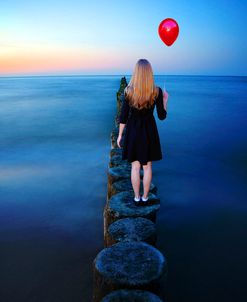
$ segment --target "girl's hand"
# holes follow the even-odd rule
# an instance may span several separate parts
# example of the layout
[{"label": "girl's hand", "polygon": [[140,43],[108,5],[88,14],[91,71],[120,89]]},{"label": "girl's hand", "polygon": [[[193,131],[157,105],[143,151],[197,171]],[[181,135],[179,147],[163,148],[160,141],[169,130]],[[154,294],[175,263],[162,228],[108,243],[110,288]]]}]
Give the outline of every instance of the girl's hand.
[{"label": "girl's hand", "polygon": [[168,100],[169,95],[166,90],[165,92],[164,90],[163,95],[163,101],[166,103]]},{"label": "girl's hand", "polygon": [[119,135],[117,139],[117,144],[120,149],[121,147],[120,142],[122,138],[123,137]]},{"label": "girl's hand", "polygon": [[167,92],[167,91],[164,90],[163,97],[163,101],[164,109],[167,110],[167,103],[169,95]]}]

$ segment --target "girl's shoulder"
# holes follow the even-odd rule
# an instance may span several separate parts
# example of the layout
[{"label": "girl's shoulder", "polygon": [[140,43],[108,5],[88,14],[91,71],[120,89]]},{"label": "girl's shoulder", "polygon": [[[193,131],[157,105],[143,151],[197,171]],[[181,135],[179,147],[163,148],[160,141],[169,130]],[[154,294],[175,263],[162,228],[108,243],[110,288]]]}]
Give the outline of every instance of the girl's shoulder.
[{"label": "girl's shoulder", "polygon": [[159,92],[163,90],[159,87],[161,86],[157,86],[156,85],[157,93],[161,93]]}]

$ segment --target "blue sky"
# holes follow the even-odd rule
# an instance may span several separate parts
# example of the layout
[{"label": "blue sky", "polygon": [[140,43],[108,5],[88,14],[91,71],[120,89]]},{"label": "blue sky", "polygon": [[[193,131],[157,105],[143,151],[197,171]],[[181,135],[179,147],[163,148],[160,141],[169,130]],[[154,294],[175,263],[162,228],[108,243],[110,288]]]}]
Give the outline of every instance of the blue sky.
[{"label": "blue sky", "polygon": [[[195,1],[93,1],[76,0],[66,1],[13,1],[9,0],[1,4],[0,27],[0,75],[37,74],[119,74],[124,73],[131,74],[138,58],[146,58],[151,62],[155,74],[189,74],[222,75],[246,75],[247,57],[247,36],[245,32],[245,17],[247,5],[247,1],[225,1],[221,0]],[[168,47],[162,42],[158,35],[158,28],[160,21],[169,17],[173,18],[178,22],[180,29],[179,37],[172,46]]]}]

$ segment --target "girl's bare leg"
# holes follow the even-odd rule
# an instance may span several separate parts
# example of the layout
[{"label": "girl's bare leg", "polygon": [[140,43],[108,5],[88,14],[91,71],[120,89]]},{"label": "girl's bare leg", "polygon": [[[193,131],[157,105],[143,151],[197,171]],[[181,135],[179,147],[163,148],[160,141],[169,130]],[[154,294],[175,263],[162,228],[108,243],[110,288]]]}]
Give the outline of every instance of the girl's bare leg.
[{"label": "girl's bare leg", "polygon": [[139,198],[140,196],[140,171],[141,165],[139,161],[133,161],[132,164],[131,175],[131,179],[132,185],[135,195],[136,198]]},{"label": "girl's bare leg", "polygon": [[143,169],[144,173],[143,178],[143,197],[146,199],[148,195],[151,183],[152,177],[152,162],[150,161],[146,163],[148,164],[147,165],[143,165]]}]

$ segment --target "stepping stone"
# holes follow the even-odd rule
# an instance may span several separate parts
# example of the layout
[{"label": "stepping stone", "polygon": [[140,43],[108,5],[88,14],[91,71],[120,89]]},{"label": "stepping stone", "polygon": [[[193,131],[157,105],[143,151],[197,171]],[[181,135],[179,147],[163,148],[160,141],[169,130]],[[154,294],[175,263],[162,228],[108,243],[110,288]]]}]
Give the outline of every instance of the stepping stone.
[{"label": "stepping stone", "polygon": [[[107,202],[112,194],[112,186],[114,182],[125,179],[131,179],[131,165],[122,165],[124,166],[119,166],[108,168],[107,173],[108,177],[107,190]],[[143,179],[143,174],[144,174],[143,170],[140,170],[140,178]]]},{"label": "stepping stone", "polygon": [[121,157],[122,153],[122,149],[118,147],[116,148],[114,148],[110,150],[109,157],[110,158],[116,155],[120,155]]},{"label": "stepping stone", "polygon": [[[156,294],[159,294],[161,283],[160,285],[161,278],[167,280],[167,262],[165,256],[156,248],[144,242],[128,241],[130,242],[120,242],[113,245],[111,247],[105,248],[98,253],[93,262],[93,276],[94,282],[93,301],[98,301],[111,292],[111,291],[121,289],[138,289],[150,291]],[[164,287],[164,283],[162,279],[162,287]]]},{"label": "stepping stone", "polygon": [[116,140],[117,139],[119,132],[119,127],[114,127],[111,132],[111,139],[113,136]]},{"label": "stepping stone", "polygon": [[113,136],[111,136],[111,148],[117,148],[118,147],[117,142],[117,138]]},{"label": "stepping stone", "polygon": [[144,241],[150,244],[155,246],[157,238],[156,226],[151,220],[141,217],[137,217],[135,218],[126,218],[120,219],[109,225],[108,230],[107,230],[104,243],[106,248],[116,243],[123,241]]},{"label": "stepping stone", "polygon": [[[131,179],[123,179],[113,183],[112,185],[112,189],[111,194],[113,195],[123,191],[130,191],[134,192],[133,189],[131,181]],[[152,183],[151,183],[149,191],[154,194],[158,193],[157,192],[157,187]],[[143,194],[143,182],[141,179],[140,190],[140,194]]]},{"label": "stepping stone", "polygon": [[114,195],[109,199],[104,208],[104,236],[106,233],[109,225],[115,221],[122,218],[133,217],[131,218],[137,217],[141,217],[149,219],[154,222],[156,221],[156,213],[160,207],[160,202],[159,198],[150,191],[148,195],[149,199],[149,204],[144,206],[136,206],[133,201],[133,193],[130,191],[124,191]]},{"label": "stepping stone", "polygon": [[147,291],[141,290],[135,290],[121,289],[119,290],[115,290],[109,294],[104,297],[101,301],[102,302],[150,302],[162,302],[162,301],[158,296],[153,293]]},{"label": "stepping stone", "polygon": [[121,82],[120,87],[116,94],[117,96],[117,113],[115,117],[115,124],[118,125],[119,125],[118,118],[120,113],[123,100],[123,94],[124,90],[127,85],[127,81],[126,81],[125,77],[121,79]]},{"label": "stepping stone", "polygon": [[111,190],[112,192],[112,184],[116,181],[128,178],[130,179],[131,177],[131,166],[116,166],[118,167],[114,167],[108,168],[107,173],[108,178],[107,187],[107,203],[110,195],[111,196],[112,195]]},{"label": "stepping stone", "polygon": [[109,167],[122,166],[127,166],[131,167],[131,163],[130,163],[126,160],[122,160],[122,154],[118,155],[115,155],[111,157],[109,163]]},{"label": "stepping stone", "polygon": [[[113,167],[109,167],[107,171],[108,178],[107,187],[107,204],[109,199],[112,195],[112,184],[117,181],[124,179],[131,179],[131,165],[118,165],[120,166]],[[143,174],[144,174],[143,170],[140,170],[140,178],[143,179]]]},{"label": "stepping stone", "polygon": [[126,166],[116,166],[118,167],[114,167],[108,168],[107,174],[108,176],[108,183],[111,184],[115,182],[116,181],[121,180],[127,178],[129,178],[131,175],[131,166],[130,166],[126,168]]}]

